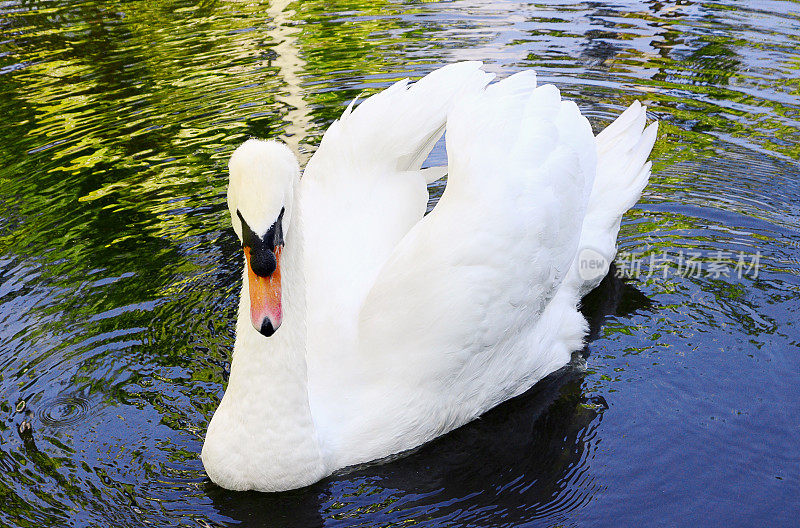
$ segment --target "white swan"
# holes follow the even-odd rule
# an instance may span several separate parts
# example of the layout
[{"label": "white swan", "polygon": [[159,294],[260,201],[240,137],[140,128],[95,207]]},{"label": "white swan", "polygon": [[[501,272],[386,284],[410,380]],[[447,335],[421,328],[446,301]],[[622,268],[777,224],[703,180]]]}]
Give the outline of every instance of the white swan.
[{"label": "white swan", "polygon": [[[276,142],[247,141],[231,156],[228,202],[235,231],[243,244],[246,264],[228,389],[209,425],[201,456],[209,478],[226,489],[276,491],[309,485],[338,469],[413,448],[472,420],[499,403],[527,390],[538,380],[569,362],[571,351],[581,347],[587,324],[576,308],[582,294],[595,287],[606,270],[589,278],[579,269],[578,248],[588,248],[607,263],[613,259],[621,215],[636,202],[650,175],[649,155],[656,137],[656,123],[645,129],[645,108],[636,102],[596,138],[574,103],[563,101],[553,85],[536,86],[534,72],[522,72],[494,84],[477,62],[448,65],[412,85],[404,80],[348,110],[330,127],[301,179],[298,164],[288,148]],[[419,169],[447,124],[448,177],[445,195],[426,217],[427,181],[444,175],[445,169]]]}]

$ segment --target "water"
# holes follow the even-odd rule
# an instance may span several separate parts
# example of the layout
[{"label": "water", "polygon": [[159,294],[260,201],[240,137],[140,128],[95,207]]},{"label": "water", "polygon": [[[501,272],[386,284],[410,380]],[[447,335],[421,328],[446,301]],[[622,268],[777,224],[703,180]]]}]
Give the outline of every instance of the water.
[{"label": "water", "polygon": [[[478,2],[250,2],[4,0],[0,4],[0,524],[6,526],[402,526],[788,526],[797,523],[800,464],[800,334],[796,314],[800,307],[800,3],[787,1]],[[591,341],[570,367],[475,422],[393,462],[337,475],[307,489],[276,495],[229,493],[206,480],[198,455],[206,425],[222,394],[232,345],[241,255],[225,209],[226,161],[232,149],[250,135],[284,139],[307,160],[325,129],[352,98],[458,59],[481,59],[501,77],[531,67],[577,102],[598,130],[637,98],[662,122],[651,183],[622,225],[617,272],[586,300],[584,310],[592,323]],[[437,148],[430,162],[443,163],[445,153]]]}]

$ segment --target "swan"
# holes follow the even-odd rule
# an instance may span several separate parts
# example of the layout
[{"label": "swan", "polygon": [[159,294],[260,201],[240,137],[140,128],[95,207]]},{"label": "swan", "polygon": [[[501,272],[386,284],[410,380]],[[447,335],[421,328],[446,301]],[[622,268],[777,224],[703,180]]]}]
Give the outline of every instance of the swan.
[{"label": "swan", "polygon": [[[595,138],[587,119],[551,85],[537,86],[535,72],[522,71],[496,83],[478,62],[462,62],[439,68],[415,83],[401,81],[355,106],[355,100],[329,128],[303,173],[289,147],[274,141],[248,140],[236,149],[229,161],[228,205],[234,230],[242,244],[244,267],[231,370],[226,391],[208,426],[200,459],[214,483],[232,490],[282,491],[310,485],[339,469],[409,450],[467,423],[498,404],[526,391],[538,380],[567,364],[573,351],[581,348],[588,325],[577,309],[581,297],[598,284],[613,259],[621,217],[638,199],[651,174],[648,159],[656,137],[657,122],[646,127],[646,108],[637,101]],[[419,168],[446,129],[447,167]],[[427,184],[448,175],[442,199],[426,216]],[[587,251],[601,264],[598,272],[587,275],[581,255]]]}]

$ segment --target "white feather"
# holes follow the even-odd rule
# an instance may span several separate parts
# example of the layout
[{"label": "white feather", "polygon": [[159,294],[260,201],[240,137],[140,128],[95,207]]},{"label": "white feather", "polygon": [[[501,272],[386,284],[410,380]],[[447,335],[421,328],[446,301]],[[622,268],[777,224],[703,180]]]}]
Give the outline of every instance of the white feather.
[{"label": "white feather", "polygon": [[[580,273],[579,254],[588,245],[604,257],[613,258],[621,216],[637,200],[649,176],[648,157],[657,133],[655,124],[645,129],[646,110],[637,102],[595,139],[586,118],[551,85],[537,87],[534,72],[523,72],[491,85],[477,62],[444,67],[414,84],[403,81],[347,110],[330,128],[300,181],[264,175],[286,169],[285,152],[251,143],[234,156],[229,197],[232,212],[245,203],[249,216],[257,215],[248,192],[275,184],[274,195],[261,198],[263,219],[246,220],[253,225],[271,225],[278,206],[294,211],[287,234],[281,281],[286,281],[284,324],[271,339],[262,337],[249,322],[246,273],[231,375],[225,398],[210,424],[202,459],[214,482],[236,489],[285,489],[307,484],[339,468],[410,449],[466,423],[501,402],[530,388],[538,380],[567,363],[571,352],[581,347],[587,324],[577,310],[581,294],[596,285],[597,277],[587,279]],[[419,169],[447,122],[448,168]],[[448,172],[446,191],[432,212],[423,218],[427,196],[424,184]]]},{"label": "white feather", "polygon": [[[649,179],[651,164],[647,160],[656,139],[658,123],[654,122],[645,129],[646,117],[646,108],[636,100],[629,108],[597,136],[597,175],[592,190],[583,224],[579,251],[570,273],[570,283],[578,288],[579,296],[584,295],[596,287],[605,275],[616,254],[616,242],[622,215],[637,202]],[[581,257],[586,250],[598,253],[605,265],[593,278],[588,279],[580,273]]]}]

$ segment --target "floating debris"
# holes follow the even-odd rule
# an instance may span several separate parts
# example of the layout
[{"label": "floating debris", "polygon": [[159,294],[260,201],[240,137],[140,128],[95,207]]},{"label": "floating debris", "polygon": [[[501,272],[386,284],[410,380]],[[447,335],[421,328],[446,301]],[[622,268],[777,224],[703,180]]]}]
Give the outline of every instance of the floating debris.
[{"label": "floating debris", "polygon": [[25,417],[18,427],[18,431],[23,440],[27,440],[32,439],[33,429],[32,425],[33,411],[28,410]]}]

